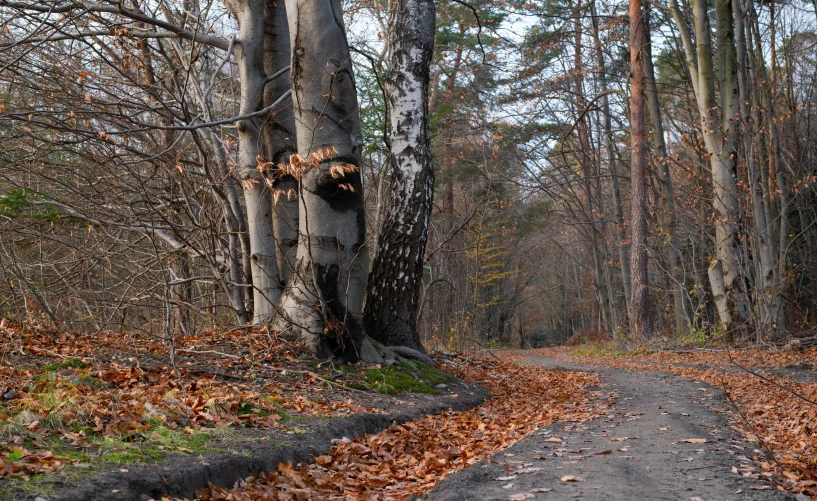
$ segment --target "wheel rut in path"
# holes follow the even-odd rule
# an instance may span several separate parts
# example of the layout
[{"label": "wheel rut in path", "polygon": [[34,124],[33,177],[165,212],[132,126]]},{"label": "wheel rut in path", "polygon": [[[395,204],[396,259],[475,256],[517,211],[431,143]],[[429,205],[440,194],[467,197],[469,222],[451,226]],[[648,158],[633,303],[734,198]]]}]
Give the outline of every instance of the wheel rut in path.
[{"label": "wheel rut in path", "polygon": [[[422,498],[428,501],[551,499],[556,500],[793,500],[810,499],[775,490],[761,480],[743,477],[742,473],[755,466],[750,459],[758,445],[744,441],[729,425],[725,416],[716,411],[729,406],[722,392],[704,383],[685,380],[665,373],[574,365],[544,357],[530,357],[520,363],[556,370],[588,370],[598,372],[603,385],[601,392],[614,402],[607,415],[585,423],[558,422],[535,432],[504,451],[447,477]],[[581,481],[562,481],[567,476],[578,477]]]}]

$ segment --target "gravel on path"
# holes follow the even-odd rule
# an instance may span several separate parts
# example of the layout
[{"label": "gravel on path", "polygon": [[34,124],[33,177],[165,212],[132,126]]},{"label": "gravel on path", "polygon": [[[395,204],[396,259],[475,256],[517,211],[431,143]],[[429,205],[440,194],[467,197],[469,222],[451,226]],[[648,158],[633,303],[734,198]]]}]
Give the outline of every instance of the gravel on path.
[{"label": "gravel on path", "polygon": [[718,411],[729,406],[721,391],[701,382],[692,382],[664,373],[583,366],[536,355],[519,362],[553,370],[596,370],[604,383],[601,393],[615,402],[611,413],[600,419],[584,423],[557,423],[537,431],[486,461],[479,462],[442,480],[423,499],[430,501],[497,500],[520,501],[526,499],[557,500],[686,500],[695,501],[732,500],[806,500],[810,498],[778,491],[762,480],[743,475],[758,470],[751,459],[759,446],[745,441],[731,428],[724,414]]}]

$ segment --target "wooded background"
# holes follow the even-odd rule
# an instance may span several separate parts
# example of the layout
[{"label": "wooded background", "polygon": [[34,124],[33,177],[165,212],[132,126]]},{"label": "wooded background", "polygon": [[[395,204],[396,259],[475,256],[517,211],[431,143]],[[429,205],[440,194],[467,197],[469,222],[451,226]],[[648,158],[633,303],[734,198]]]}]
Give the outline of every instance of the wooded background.
[{"label": "wooded background", "polygon": [[[342,5],[344,24],[330,21],[316,6],[341,4],[320,0],[288,0],[286,9],[315,8],[316,16],[296,20],[305,27],[291,62],[283,1],[131,0],[127,2],[0,1],[0,316],[28,324],[82,331],[136,331],[170,337],[243,323],[265,324],[273,314],[291,270],[300,270],[294,251],[304,233],[292,221],[309,178],[289,156],[315,154],[301,132],[311,108],[317,125],[328,113],[299,101],[330,96],[341,122],[359,111],[360,126],[318,128],[321,134],[348,133],[325,154],[354,157],[348,172],[339,173],[354,215],[327,220],[368,249],[372,271],[367,305],[384,291],[413,298],[394,281],[413,272],[390,269],[377,242],[410,218],[425,220],[423,205],[434,195],[428,227],[416,223],[403,258],[417,265],[416,328],[425,347],[540,346],[604,334],[631,339],[634,332],[644,337],[702,342],[726,336],[728,340],[772,340],[805,333],[817,325],[817,1],[683,0],[644,2],[520,1],[346,1]],[[431,60],[420,108],[427,105],[431,160],[413,194],[402,196],[400,168],[390,167],[399,121],[392,112],[414,61],[401,67],[399,41],[424,19],[435,20],[432,57],[430,47],[416,53]],[[319,71],[295,72],[297,60],[336,61],[330,82],[344,82],[346,91],[329,90]],[[261,214],[278,253],[256,257],[257,217]],[[351,255],[339,291],[370,267]],[[644,175],[633,178],[635,142],[645,146]],[[399,9],[432,7],[431,17],[411,17]],[[630,94],[643,85],[643,111],[630,105]],[[273,179],[263,172],[265,164],[284,172]],[[379,303],[362,320],[368,332]],[[648,329],[633,328],[631,317],[646,321]],[[258,202],[273,207],[265,213],[254,210]]]}]

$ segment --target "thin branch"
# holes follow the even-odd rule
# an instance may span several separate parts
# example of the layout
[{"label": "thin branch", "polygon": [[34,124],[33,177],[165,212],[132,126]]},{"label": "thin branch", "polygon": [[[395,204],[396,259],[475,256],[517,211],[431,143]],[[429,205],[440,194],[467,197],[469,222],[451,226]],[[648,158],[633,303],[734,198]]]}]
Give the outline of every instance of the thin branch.
[{"label": "thin branch", "polygon": [[482,27],[481,20],[478,13],[477,9],[473,6],[466,2],[462,0],[453,0],[454,2],[459,4],[471,10],[474,16],[478,26],[478,30],[476,36],[480,49],[482,53],[482,64],[485,64],[486,60],[486,53],[481,39]]}]

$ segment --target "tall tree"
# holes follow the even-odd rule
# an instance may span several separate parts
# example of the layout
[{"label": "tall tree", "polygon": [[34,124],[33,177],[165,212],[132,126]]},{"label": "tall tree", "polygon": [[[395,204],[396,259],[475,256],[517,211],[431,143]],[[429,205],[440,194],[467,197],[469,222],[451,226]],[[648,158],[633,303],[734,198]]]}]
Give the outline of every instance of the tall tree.
[{"label": "tall tree", "polygon": [[272,189],[272,223],[278,274],[282,287],[287,284],[292,270],[297,250],[299,206],[297,192],[298,188],[297,181],[287,168],[292,154],[297,153],[297,149],[292,100],[287,98],[276,107],[275,103],[284,95],[290,91],[291,86],[288,69],[291,61],[289,28],[285,3],[274,0],[265,0],[264,47],[264,65],[267,81],[264,88],[264,109],[272,107],[263,125],[264,145],[266,150],[265,161],[272,164],[264,173],[267,177],[267,183]]},{"label": "tall tree", "polygon": [[644,87],[644,60],[645,30],[642,5],[641,0],[629,0],[630,44],[630,80],[631,96],[630,100],[631,148],[631,267],[631,286],[632,296],[630,310],[630,325],[633,334],[640,338],[649,338],[651,334],[651,324],[648,279],[647,228],[647,148],[646,107]]},{"label": "tall tree", "polygon": [[715,93],[715,82],[716,76],[709,19],[706,0],[692,0],[692,14],[694,39],[676,0],[670,0],[670,10],[680,34],[701,123],[700,127],[708,158],[712,179],[716,257],[710,265],[708,272],[713,295],[721,323],[726,332],[743,327],[748,317],[745,293],[745,284],[741,276],[742,254],[738,238],[740,218],[740,210],[735,173],[736,168],[735,139],[737,122],[736,115],[738,105],[736,63],[732,17],[730,0],[716,0],[716,13],[719,45],[721,102],[719,107]]},{"label": "tall tree", "polygon": [[274,328],[294,332],[318,356],[338,355],[356,361],[365,336],[360,324],[366,288],[369,258],[367,244],[365,211],[360,169],[362,143],[357,95],[340,0],[286,0],[292,52],[291,65],[291,83],[299,157],[294,157],[288,169],[299,179],[299,242],[293,273],[283,293]]},{"label": "tall tree", "polygon": [[391,121],[389,166],[392,177],[390,204],[378,238],[377,251],[371,271],[364,322],[367,334],[385,345],[398,345],[424,351],[416,327],[418,302],[423,273],[423,264],[433,197],[434,175],[430,145],[429,116],[429,70],[434,48],[435,12],[433,0],[401,0],[397,6],[393,30],[389,37],[390,49],[390,63],[386,87],[391,114]]},{"label": "tall tree", "polygon": [[650,5],[644,5],[644,47],[643,64],[645,76],[645,91],[647,108],[652,131],[653,158],[657,177],[660,182],[661,205],[667,221],[665,232],[669,235],[667,253],[668,257],[670,285],[673,297],[674,329],[676,336],[681,336],[687,333],[690,321],[686,305],[683,266],[680,243],[677,233],[677,213],[675,201],[675,192],[669,168],[670,162],[664,137],[664,129],[652,55],[650,12]]},{"label": "tall tree", "polygon": [[[264,150],[263,138],[259,121],[254,118],[245,118],[237,122],[239,142],[238,168],[243,184],[247,215],[247,227],[250,245],[251,279],[253,295],[253,323],[260,324],[270,319],[275,311],[275,307],[281,295],[272,225],[271,193],[262,172],[264,164],[262,154]],[[234,55],[240,74],[240,103],[239,114],[244,117],[262,109],[266,79],[264,60],[265,3],[261,0],[230,0],[225,3],[238,21],[239,28]]]}]

